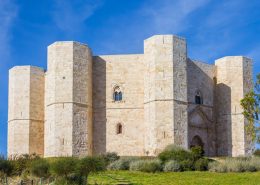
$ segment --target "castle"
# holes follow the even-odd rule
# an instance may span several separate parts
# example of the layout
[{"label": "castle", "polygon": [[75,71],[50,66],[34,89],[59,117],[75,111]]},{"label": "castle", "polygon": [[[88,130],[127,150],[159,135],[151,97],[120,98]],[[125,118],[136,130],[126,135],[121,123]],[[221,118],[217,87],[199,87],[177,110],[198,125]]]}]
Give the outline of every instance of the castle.
[{"label": "castle", "polygon": [[72,41],[56,42],[48,47],[48,67],[46,71],[38,67],[26,66],[17,66],[10,69],[9,74],[8,152],[8,156],[26,153],[30,154],[35,153],[45,157],[64,156],[81,156],[113,152],[123,156],[155,156],[168,145],[173,143],[188,149],[193,146],[201,146],[207,156],[230,156],[247,155],[251,153],[253,145],[245,130],[246,120],[242,114],[240,101],[253,86],[252,77],[252,60],[242,56],[230,56],[221,58],[215,61],[215,65],[208,64],[192,60],[187,57],[187,47],[185,39],[172,35],[156,35],[144,40],[144,54],[93,56],[91,50],[87,45]]}]

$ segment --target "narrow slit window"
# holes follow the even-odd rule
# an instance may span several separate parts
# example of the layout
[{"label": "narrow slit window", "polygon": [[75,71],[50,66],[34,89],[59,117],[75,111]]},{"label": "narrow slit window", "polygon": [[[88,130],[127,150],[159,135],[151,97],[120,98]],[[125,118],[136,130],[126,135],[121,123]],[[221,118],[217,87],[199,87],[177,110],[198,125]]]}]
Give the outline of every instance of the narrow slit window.
[{"label": "narrow slit window", "polygon": [[195,97],[195,103],[198,104],[203,104],[203,101],[202,96],[200,92],[201,91],[197,91]]},{"label": "narrow slit window", "polygon": [[122,134],[122,128],[123,130],[122,125],[121,123],[120,123],[117,124],[116,133],[118,134]]}]

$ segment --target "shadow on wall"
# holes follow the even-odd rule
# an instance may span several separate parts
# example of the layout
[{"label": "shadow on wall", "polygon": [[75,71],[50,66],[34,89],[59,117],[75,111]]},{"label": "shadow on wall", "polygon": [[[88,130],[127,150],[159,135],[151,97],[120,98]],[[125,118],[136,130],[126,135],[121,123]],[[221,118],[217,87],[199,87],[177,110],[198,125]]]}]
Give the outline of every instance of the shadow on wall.
[{"label": "shadow on wall", "polygon": [[98,56],[94,56],[93,59],[93,70],[92,74],[93,92],[93,154],[98,154],[105,153],[106,151],[106,61],[102,59],[102,58]]},{"label": "shadow on wall", "polygon": [[232,126],[231,105],[231,88],[228,86],[222,83],[218,84],[216,84],[216,90],[215,92],[216,100],[215,104],[217,113],[216,118],[217,138],[217,155],[220,156],[231,156],[232,154]]},{"label": "shadow on wall", "polygon": [[[214,116],[214,84],[213,80],[214,72],[214,66],[207,64],[199,62],[195,62],[188,58],[187,65],[187,72],[188,104],[188,119],[189,123],[188,126],[188,130],[189,148],[195,144],[193,142],[194,138],[199,138],[203,144],[198,145],[202,145],[205,152],[205,155],[210,156],[216,156],[216,132]],[[200,96],[200,101],[196,103],[196,97],[198,93]]]}]

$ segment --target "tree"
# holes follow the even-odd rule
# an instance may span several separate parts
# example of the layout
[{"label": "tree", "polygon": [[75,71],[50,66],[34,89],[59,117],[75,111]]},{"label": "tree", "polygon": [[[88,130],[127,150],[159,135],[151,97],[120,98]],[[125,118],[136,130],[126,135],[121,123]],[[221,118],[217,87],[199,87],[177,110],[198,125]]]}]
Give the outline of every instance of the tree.
[{"label": "tree", "polygon": [[245,96],[241,101],[241,105],[243,109],[243,114],[248,121],[248,123],[246,126],[246,131],[249,136],[251,136],[252,140],[257,142],[259,143],[260,142],[260,138],[258,133],[260,129],[259,124],[260,104],[260,74],[258,74],[256,78],[256,83],[255,81],[254,89],[252,90],[248,93]]},{"label": "tree", "polygon": [[94,173],[96,172],[105,170],[105,161],[102,157],[98,157],[92,156],[94,157],[89,156],[81,159],[80,160],[77,167],[77,172],[80,177],[84,177],[85,179],[83,183],[81,184],[87,184],[87,179],[88,177],[91,172]]}]

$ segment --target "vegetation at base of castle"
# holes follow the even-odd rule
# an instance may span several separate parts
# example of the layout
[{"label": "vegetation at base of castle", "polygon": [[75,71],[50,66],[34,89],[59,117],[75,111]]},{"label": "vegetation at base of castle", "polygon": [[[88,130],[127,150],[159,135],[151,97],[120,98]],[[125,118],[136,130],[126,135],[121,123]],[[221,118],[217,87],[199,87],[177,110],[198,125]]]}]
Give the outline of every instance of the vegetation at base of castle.
[{"label": "vegetation at base of castle", "polygon": [[89,183],[89,176],[93,176],[94,173],[99,173],[103,171],[107,171],[113,173],[124,171],[128,171],[134,174],[143,172],[147,173],[160,174],[164,172],[202,171],[219,172],[251,172],[260,171],[260,158],[255,155],[251,157],[219,158],[217,161],[204,157],[204,152],[201,147],[195,147],[190,150],[187,150],[175,145],[169,145],[156,157],[120,157],[115,153],[109,153],[98,156],[90,156],[82,158],[70,157],[56,157],[43,159],[36,155],[26,155],[16,156],[8,160],[4,158],[0,158],[0,178],[6,179],[6,177],[17,178],[25,180],[42,180],[48,182],[50,181],[57,185],[62,184],[67,184],[84,185]]},{"label": "vegetation at base of castle", "polygon": [[209,164],[209,171],[214,172],[222,172],[220,173],[229,172],[251,172],[260,171],[260,158],[258,157],[239,157],[235,158],[227,158],[224,160],[220,162],[218,162],[216,161]]},{"label": "vegetation at base of castle", "polygon": [[260,104],[260,75],[259,73],[256,77],[256,81],[254,85],[254,89],[245,95],[245,96],[241,101],[240,103],[243,109],[243,114],[248,121],[249,122],[246,127],[246,131],[248,135],[252,138],[253,141],[260,142],[259,132],[260,130],[259,122]]},{"label": "vegetation at base of castle", "polygon": [[153,173],[162,171],[163,168],[162,163],[159,159],[153,159],[151,160],[137,160],[130,163],[130,165],[129,170],[134,171],[140,171],[144,172]]},{"label": "vegetation at base of castle", "polygon": [[260,149],[256,149],[253,154],[255,156],[256,156],[260,157]]}]

